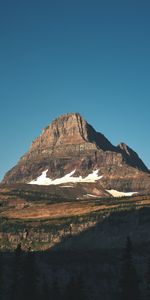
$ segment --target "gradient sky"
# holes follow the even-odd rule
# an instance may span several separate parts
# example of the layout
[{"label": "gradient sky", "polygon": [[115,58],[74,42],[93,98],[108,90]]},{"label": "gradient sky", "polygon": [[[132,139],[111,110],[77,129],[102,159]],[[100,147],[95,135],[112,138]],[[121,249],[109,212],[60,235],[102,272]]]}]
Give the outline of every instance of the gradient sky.
[{"label": "gradient sky", "polygon": [[102,132],[112,143],[116,145],[123,141],[136,151],[150,168],[150,135],[149,130],[150,100],[150,0],[124,0],[44,0],[0,0],[0,136],[1,140],[0,155],[0,180],[6,171],[11,168],[28,149],[33,139],[38,136],[43,128],[59,115],[68,112],[79,112],[98,131]]}]

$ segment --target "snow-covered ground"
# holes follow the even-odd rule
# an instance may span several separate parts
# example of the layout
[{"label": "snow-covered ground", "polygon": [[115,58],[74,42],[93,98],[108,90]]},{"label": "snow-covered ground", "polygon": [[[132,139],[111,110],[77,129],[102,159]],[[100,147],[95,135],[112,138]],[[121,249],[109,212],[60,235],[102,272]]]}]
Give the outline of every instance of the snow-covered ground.
[{"label": "snow-covered ground", "polygon": [[[88,182],[94,182],[102,178],[103,176],[104,175],[98,176],[99,169],[95,170],[84,178],[82,176],[74,177],[73,174],[74,174],[76,170],[74,170],[71,172],[62,177],[55,179],[48,178],[47,175],[48,169],[44,171],[43,171],[41,175],[36,179],[29,182],[29,184],[46,185],[57,185],[69,183]],[[105,190],[114,197],[122,197],[124,196],[129,197],[137,193],[138,192],[122,192],[112,189],[110,190]],[[96,197],[98,196],[94,195],[88,194],[89,197]],[[67,185],[63,187],[73,187]]]},{"label": "snow-covered ground", "polygon": [[84,178],[82,176],[76,177],[71,176],[74,174],[76,170],[74,170],[71,172],[62,177],[55,179],[48,178],[47,175],[48,169],[44,171],[43,171],[41,175],[36,179],[29,182],[29,184],[46,185],[57,185],[65,183],[69,183],[86,182],[94,182],[102,178],[104,176],[98,176],[99,169],[98,169],[94,171]]},{"label": "snow-covered ground", "polygon": [[123,197],[124,196],[129,197],[137,193],[138,192],[121,192],[116,190],[110,189],[112,190],[105,190],[114,197]]},{"label": "snow-covered ground", "polygon": [[88,194],[84,195],[86,196],[96,198],[98,198],[98,195]]}]

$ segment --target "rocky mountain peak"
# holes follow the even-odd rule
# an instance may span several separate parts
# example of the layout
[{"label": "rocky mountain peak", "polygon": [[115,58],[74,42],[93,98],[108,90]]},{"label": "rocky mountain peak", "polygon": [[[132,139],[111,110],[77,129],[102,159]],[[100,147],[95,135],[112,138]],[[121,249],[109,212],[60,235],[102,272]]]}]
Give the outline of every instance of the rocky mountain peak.
[{"label": "rocky mountain peak", "polygon": [[118,147],[122,152],[123,150],[126,154],[130,155],[131,154],[129,148],[127,144],[126,146],[126,144],[122,142],[122,143],[119,144]]},{"label": "rocky mountain peak", "polygon": [[68,113],[63,115],[62,115],[54,120],[51,124],[44,129],[42,133],[38,138],[34,140],[30,149],[31,152],[38,148],[39,149],[50,148],[54,149],[66,146],[73,145],[78,145],[90,143],[96,148],[99,148],[103,150],[115,150],[116,152],[116,148],[107,140],[103,134],[97,133],[91,125],[89,125],[79,113]]},{"label": "rocky mountain peak", "polygon": [[33,143],[30,150],[34,150],[35,147],[40,146],[40,148],[49,147],[56,147],[67,144],[79,144],[84,143],[87,139],[87,128],[86,130],[87,125],[86,121],[81,117],[79,113],[67,113],[69,114],[62,115],[54,120],[52,123],[45,128],[40,136]]},{"label": "rocky mountain peak", "polygon": [[[18,164],[9,171],[8,171],[3,180],[3,183],[24,183],[35,182],[42,174],[46,174],[46,178],[52,180],[63,178],[72,174],[76,177],[85,178],[96,171],[98,176],[104,176],[99,180],[105,189],[116,189],[122,191],[128,192],[147,189],[149,188],[149,174],[148,170],[142,161],[136,153],[124,143],[122,143],[116,147],[112,145],[109,141],[102,133],[96,132],[94,128],[89,124],[84,119],[79,113],[67,113],[57,118],[43,130],[42,134],[34,140],[28,152],[19,160]],[[138,181],[134,181],[136,177]],[[142,175],[144,171],[146,174]]]},{"label": "rocky mountain peak", "polygon": [[126,162],[132,166],[142,170],[148,172],[148,169],[140,158],[136,152],[127,145],[125,143],[121,143],[117,146],[119,150],[123,155],[126,160]]}]

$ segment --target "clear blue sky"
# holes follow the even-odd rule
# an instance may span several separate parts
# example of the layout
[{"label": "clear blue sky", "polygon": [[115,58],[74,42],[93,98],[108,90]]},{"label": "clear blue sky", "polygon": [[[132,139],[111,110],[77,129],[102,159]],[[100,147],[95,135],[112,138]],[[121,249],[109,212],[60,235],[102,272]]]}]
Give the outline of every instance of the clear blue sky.
[{"label": "clear blue sky", "polygon": [[140,0],[53,0],[0,0],[0,136],[1,140],[0,153],[0,176],[1,180],[6,171],[15,164],[18,160],[28,149],[33,139],[40,134],[42,129],[56,117],[67,112],[80,112],[87,121],[98,131],[103,132],[114,145],[123,141],[135,150],[150,168],[150,135],[149,131],[150,99],[150,0]]}]

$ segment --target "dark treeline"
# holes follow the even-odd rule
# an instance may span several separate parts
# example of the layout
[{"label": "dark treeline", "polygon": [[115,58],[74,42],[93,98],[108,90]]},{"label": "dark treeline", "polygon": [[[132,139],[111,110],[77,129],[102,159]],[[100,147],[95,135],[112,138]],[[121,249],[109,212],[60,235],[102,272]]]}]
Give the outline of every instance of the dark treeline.
[{"label": "dark treeline", "polygon": [[114,255],[115,252],[111,251],[105,255],[98,251],[94,253],[67,252],[56,251],[34,252],[30,250],[27,252],[22,251],[20,243],[13,253],[0,253],[0,300],[74,300],[125,300],[129,299],[134,300],[146,300],[150,299],[150,258],[146,255],[139,263],[132,242],[128,236],[124,248],[121,252]]}]

